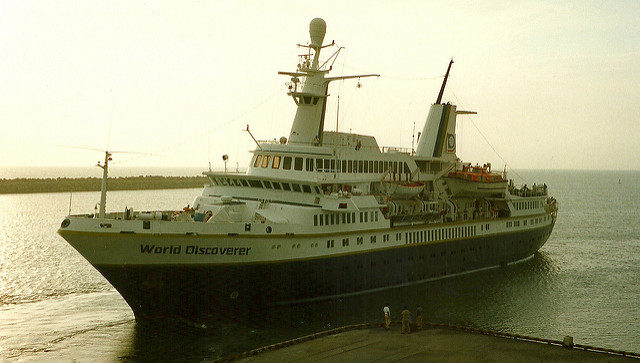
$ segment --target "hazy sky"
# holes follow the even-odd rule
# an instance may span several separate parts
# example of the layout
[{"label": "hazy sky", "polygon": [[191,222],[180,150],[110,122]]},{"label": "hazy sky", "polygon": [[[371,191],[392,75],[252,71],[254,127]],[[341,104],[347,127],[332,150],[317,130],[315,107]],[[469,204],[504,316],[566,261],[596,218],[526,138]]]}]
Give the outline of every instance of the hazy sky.
[{"label": "hazy sky", "polygon": [[325,130],[335,130],[336,96],[340,94],[340,130],[376,136],[379,144],[410,147],[413,125],[421,131],[430,104],[434,102],[450,57],[456,60],[444,98],[462,109],[477,111],[478,115],[458,118],[458,154],[463,160],[483,163],[488,161],[501,168],[503,163],[476,129],[476,125],[499,154],[514,168],[589,169],[640,169],[640,1],[459,1],[291,1],[267,6],[265,1],[134,2],[130,1],[0,1],[0,166],[92,166],[101,154],[61,146],[85,146],[152,153],[148,156],[116,155],[113,166],[181,166],[222,167],[221,154],[230,154],[230,165],[246,165],[253,142],[243,129],[248,122],[258,140],[288,136],[296,107],[283,86],[289,79],[276,71],[295,71],[297,55],[304,52],[294,44],[309,42],[308,24],[313,17],[321,17],[327,22],[326,44],[333,40],[345,48],[331,74],[381,73],[380,79],[363,79],[361,89],[352,81],[331,83]]}]

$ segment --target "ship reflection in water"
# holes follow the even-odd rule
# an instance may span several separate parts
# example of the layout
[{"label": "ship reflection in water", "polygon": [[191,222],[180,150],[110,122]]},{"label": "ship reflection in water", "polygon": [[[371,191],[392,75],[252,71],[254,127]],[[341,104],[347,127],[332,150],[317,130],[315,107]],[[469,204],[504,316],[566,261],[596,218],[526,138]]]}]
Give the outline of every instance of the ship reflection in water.
[{"label": "ship reflection in water", "polygon": [[[223,357],[309,334],[346,325],[370,322],[382,322],[382,307],[387,303],[391,309],[393,320],[399,320],[399,313],[405,305],[414,313],[417,305],[424,307],[425,321],[511,332],[514,326],[520,334],[550,330],[549,336],[560,336],[554,332],[553,322],[556,318],[552,291],[555,285],[556,269],[544,253],[537,253],[532,259],[519,264],[410,286],[326,301],[282,306],[252,306],[240,307],[232,312],[219,311],[218,319],[203,323],[170,320],[151,323],[136,323],[132,328],[132,336],[115,358],[141,360],[187,359],[191,360]],[[540,306],[549,307],[539,319],[530,315],[541,314]],[[530,326],[536,320],[540,326]],[[235,319],[226,319],[230,314]]]}]

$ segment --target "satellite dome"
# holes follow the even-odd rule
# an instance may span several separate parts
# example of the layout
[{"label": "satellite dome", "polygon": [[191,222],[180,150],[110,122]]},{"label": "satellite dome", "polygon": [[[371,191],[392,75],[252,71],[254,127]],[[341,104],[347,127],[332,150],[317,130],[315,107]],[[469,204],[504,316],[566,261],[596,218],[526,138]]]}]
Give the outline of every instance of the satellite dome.
[{"label": "satellite dome", "polygon": [[315,18],[310,22],[309,29],[312,47],[313,46],[319,47],[323,45],[322,44],[326,31],[326,24],[324,20],[320,18]]}]

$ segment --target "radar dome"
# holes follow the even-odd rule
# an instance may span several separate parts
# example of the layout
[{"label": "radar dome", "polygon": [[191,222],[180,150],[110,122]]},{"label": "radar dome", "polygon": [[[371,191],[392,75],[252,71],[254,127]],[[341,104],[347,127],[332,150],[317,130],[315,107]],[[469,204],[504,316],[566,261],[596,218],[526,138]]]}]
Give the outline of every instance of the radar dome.
[{"label": "radar dome", "polygon": [[309,29],[311,41],[311,45],[315,47],[319,47],[323,45],[322,44],[326,31],[326,24],[324,20],[320,18],[315,18],[310,22]]}]

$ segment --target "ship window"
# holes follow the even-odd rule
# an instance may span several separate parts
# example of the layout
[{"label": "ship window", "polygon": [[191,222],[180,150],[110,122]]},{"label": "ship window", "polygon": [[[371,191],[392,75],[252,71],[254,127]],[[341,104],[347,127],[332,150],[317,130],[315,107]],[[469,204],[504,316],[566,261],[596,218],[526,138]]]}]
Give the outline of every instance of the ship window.
[{"label": "ship window", "polygon": [[383,172],[386,172],[388,170],[389,166],[388,164],[390,163],[388,161],[384,161],[383,164]]},{"label": "ship window", "polygon": [[351,223],[351,214],[349,213],[346,214],[347,223]]},{"label": "ship window", "polygon": [[330,163],[329,159],[324,159],[324,171],[327,172],[330,170]]},{"label": "ship window", "polygon": [[342,160],[341,163],[341,169],[342,173],[346,173],[347,171],[347,164],[346,160]]},{"label": "ship window", "polygon": [[364,212],[364,221],[365,223],[368,222],[368,212]]},{"label": "ship window", "polygon": [[272,188],[271,183],[269,181],[265,181],[263,182],[265,187],[265,188],[270,189]]},{"label": "ship window", "polygon": [[342,220],[342,224],[345,224],[346,222],[346,214],[342,213],[341,216]]},{"label": "ship window", "polygon": [[324,225],[324,221],[323,216],[321,213],[319,216],[319,225],[322,226]]},{"label": "ship window", "polygon": [[288,170],[292,169],[291,168],[292,158],[288,156],[285,156],[283,162],[283,169]]},{"label": "ship window", "polygon": [[374,235],[375,236],[371,236],[370,239],[370,243],[376,243],[376,236]]},{"label": "ship window", "polygon": [[288,191],[292,190],[290,188],[290,187],[289,183],[282,183],[283,190]]},{"label": "ship window", "polygon": [[314,97],[313,100],[313,104],[316,105],[319,99],[318,97]]},{"label": "ship window", "polygon": [[258,180],[249,180],[249,184],[253,187],[258,188],[263,188],[262,183]]},{"label": "ship window", "polygon": [[342,240],[343,247],[349,246],[349,238],[347,238],[345,239]]},{"label": "ship window", "polygon": [[316,159],[316,171],[321,171],[323,168],[323,159]]},{"label": "ship window", "polygon": [[358,172],[361,173],[363,172],[363,162],[364,161],[360,160],[358,162]]},{"label": "ship window", "polygon": [[325,221],[325,225],[329,225],[329,215],[327,214],[324,215],[325,219],[324,217]]},{"label": "ship window", "polygon": [[378,161],[378,165],[379,167],[378,171],[381,173],[384,172],[383,163],[383,161]]},{"label": "ship window", "polygon": [[268,167],[270,159],[270,156],[269,155],[265,155],[262,162],[262,168],[264,168]]},{"label": "ship window", "polygon": [[355,215],[356,216],[355,212],[352,212],[351,217],[352,223],[356,223],[356,219]]},{"label": "ship window", "polygon": [[304,96],[304,103],[306,104],[310,104],[311,102],[311,96]]},{"label": "ship window", "polygon": [[331,225],[335,224],[335,221],[334,216],[332,213],[330,216],[330,223]]},{"label": "ship window", "polygon": [[261,163],[260,162],[262,155],[256,155],[255,160],[253,166],[254,167],[259,167],[257,166]]},{"label": "ship window", "polygon": [[318,215],[314,215],[314,226],[318,226]]},{"label": "ship window", "polygon": [[334,247],[334,240],[327,240],[327,248],[331,248]]},{"label": "ship window", "polygon": [[280,190],[281,188],[280,183],[278,182],[273,182],[272,185],[273,183],[273,188],[277,190]]},{"label": "ship window", "polygon": [[302,188],[305,193],[311,193],[311,187],[308,185],[302,185]]},{"label": "ship window", "polygon": [[374,161],[371,161],[370,159],[369,164],[369,173],[373,173],[374,171]]},{"label": "ship window", "polygon": [[366,161],[364,161],[363,170],[364,173],[368,173],[368,168],[369,170],[368,166],[370,164]]},{"label": "ship window", "polygon": [[353,162],[352,160],[348,160],[347,164],[348,166],[348,173],[352,173],[353,171]]},{"label": "ship window", "polygon": [[379,168],[378,163],[377,161],[374,161],[374,173],[378,173],[379,172]]},{"label": "ship window", "polygon": [[316,186],[315,185],[314,189],[317,194],[321,194],[321,193],[320,189]]},{"label": "ship window", "polygon": [[303,169],[303,158],[297,157],[296,156],[294,163],[294,169],[300,171]]},{"label": "ship window", "polygon": [[330,169],[332,172],[336,170],[336,164],[335,160],[330,160]]},{"label": "ship window", "polygon": [[274,169],[278,169],[280,165],[280,161],[281,157],[279,156],[274,156],[273,161],[272,168]]},{"label": "ship window", "polygon": [[306,167],[306,171],[313,171],[313,159],[311,158],[307,158],[306,161],[305,165]]},{"label": "ship window", "polygon": [[301,190],[300,185],[298,184],[292,184],[292,187],[293,191],[298,192],[302,191]]},{"label": "ship window", "polygon": [[360,217],[360,223],[364,222],[363,221],[363,212],[361,212],[359,213]]}]

